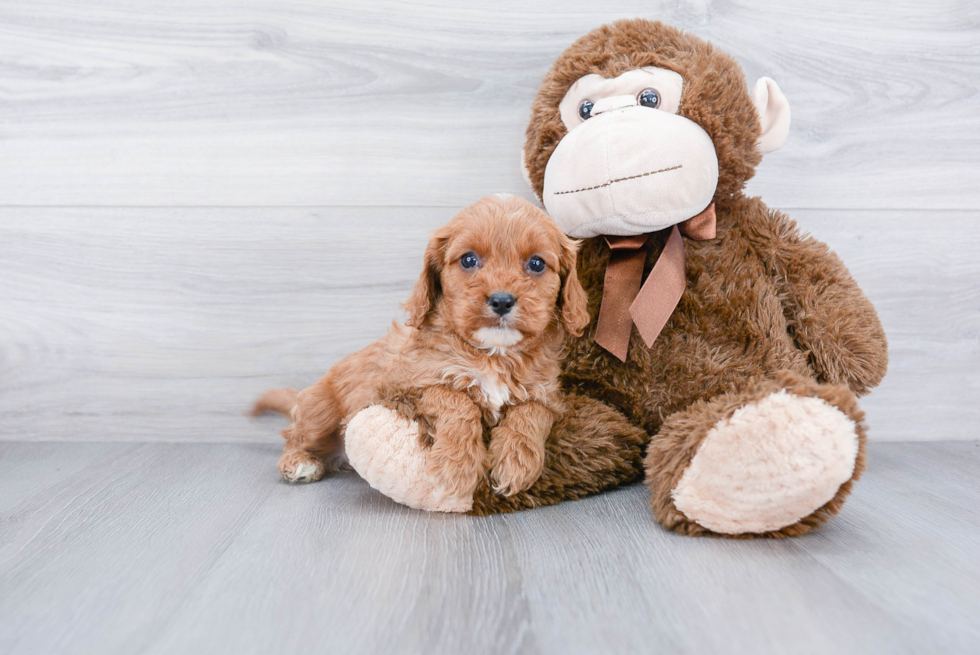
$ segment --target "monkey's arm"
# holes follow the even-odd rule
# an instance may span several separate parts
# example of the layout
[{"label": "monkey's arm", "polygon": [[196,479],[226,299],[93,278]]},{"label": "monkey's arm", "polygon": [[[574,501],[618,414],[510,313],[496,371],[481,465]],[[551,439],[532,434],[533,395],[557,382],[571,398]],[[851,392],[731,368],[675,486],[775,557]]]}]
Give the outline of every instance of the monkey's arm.
[{"label": "monkey's arm", "polygon": [[798,346],[807,356],[820,381],[847,385],[856,395],[862,395],[879,384],[886,372],[888,359],[886,337],[876,311],[837,255],[825,244],[809,236],[801,236],[795,222],[779,212],[768,210],[759,202],[760,213],[752,223],[753,238],[769,272],[779,283],[784,294],[783,309],[790,333]]}]

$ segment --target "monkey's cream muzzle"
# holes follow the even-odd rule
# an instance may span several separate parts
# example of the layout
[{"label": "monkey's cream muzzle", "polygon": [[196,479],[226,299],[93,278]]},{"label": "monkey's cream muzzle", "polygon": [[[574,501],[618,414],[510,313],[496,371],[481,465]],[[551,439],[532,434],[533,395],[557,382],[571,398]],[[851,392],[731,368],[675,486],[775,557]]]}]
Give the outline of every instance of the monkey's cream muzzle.
[{"label": "monkey's cream muzzle", "polygon": [[681,222],[703,211],[711,201],[718,182],[718,161],[711,138],[700,126],[684,117],[636,105],[635,96],[616,96],[599,100],[593,108],[593,117],[577,126],[564,137],[551,156],[545,171],[543,202],[549,213],[567,235],[580,238],[602,235],[629,236],[657,231]]}]

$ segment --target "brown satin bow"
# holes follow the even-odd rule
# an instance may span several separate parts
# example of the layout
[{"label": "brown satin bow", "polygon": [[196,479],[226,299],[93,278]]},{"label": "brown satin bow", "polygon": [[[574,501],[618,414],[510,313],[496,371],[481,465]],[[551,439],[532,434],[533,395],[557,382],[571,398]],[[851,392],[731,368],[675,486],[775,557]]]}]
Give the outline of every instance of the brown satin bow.
[{"label": "brown satin bow", "polygon": [[604,237],[611,248],[605,276],[603,294],[595,337],[597,343],[622,361],[626,361],[632,324],[635,324],[647,347],[651,347],[676,307],[686,287],[684,236],[698,241],[713,239],[716,235],[716,216],[713,202],[703,212],[673,227],[661,254],[641,289],[642,274],[646,253],[643,248],[650,235],[641,235],[629,237]]}]

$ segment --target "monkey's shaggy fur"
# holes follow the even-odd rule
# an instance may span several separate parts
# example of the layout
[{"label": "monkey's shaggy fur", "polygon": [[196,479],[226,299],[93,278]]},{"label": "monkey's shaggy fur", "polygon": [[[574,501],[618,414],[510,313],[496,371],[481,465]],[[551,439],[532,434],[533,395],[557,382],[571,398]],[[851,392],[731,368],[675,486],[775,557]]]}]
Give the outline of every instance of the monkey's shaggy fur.
[{"label": "monkey's shaggy fur", "polygon": [[[856,399],[880,382],[887,368],[887,342],[876,312],[839,259],[822,242],[801,234],[792,220],[742,193],[761,157],[754,146],[761,130],[741,69],[732,58],[695,37],[659,23],[635,19],[600,27],[577,41],[558,58],[547,75],[534,102],[525,149],[527,170],[537,196],[542,195],[545,166],[566,131],[557,107],[571,85],[584,74],[595,73],[610,78],[644,65],[676,70],[685,80],[679,114],[699,124],[711,136],[719,161],[719,180],[714,199],[718,223],[716,240],[687,243],[687,290],[657,341],[648,349],[634,329],[627,362],[622,363],[593,342],[609,249],[601,237],[585,240],[579,253],[577,274],[589,297],[591,323],[582,337],[571,338],[562,381],[569,392],[587,397],[570,402],[571,415],[555,425],[543,475],[529,490],[508,498],[493,494],[485,484],[476,493],[473,513],[482,514],[534,507],[593,493],[645,475],[655,516],[667,528],[685,534],[713,534],[675,508],[671,494],[711,427],[741,408],[781,389],[800,397],[818,397],[853,420],[858,437],[858,456],[851,480],[841,486],[832,500],[799,521],[761,536],[793,536],[806,533],[837,512],[864,467],[864,427]],[[665,243],[667,231],[652,236],[643,275],[647,276]]]}]

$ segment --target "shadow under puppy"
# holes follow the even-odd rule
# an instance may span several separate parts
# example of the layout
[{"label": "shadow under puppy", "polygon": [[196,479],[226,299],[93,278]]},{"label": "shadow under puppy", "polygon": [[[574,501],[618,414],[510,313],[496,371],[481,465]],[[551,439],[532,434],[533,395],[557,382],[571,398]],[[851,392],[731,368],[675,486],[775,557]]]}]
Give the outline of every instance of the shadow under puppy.
[{"label": "shadow under puppy", "polygon": [[[547,214],[521,198],[494,195],[466,207],[434,234],[425,252],[425,267],[405,307],[409,315],[404,325],[394,324],[385,337],[336,364],[323,378],[298,394],[287,390],[270,391],[257,402],[254,411],[276,410],[290,415],[293,423],[282,432],[287,441],[278,468],[286,481],[307,482],[318,479],[344,462],[344,432],[348,419],[370,405],[395,399],[411,404],[431,443],[425,471],[450,497],[470,498],[489,467],[494,490],[508,496],[529,488],[540,476],[545,458],[545,444],[555,419],[563,413],[558,380],[566,333],[579,336],[589,321],[586,296],[575,274],[576,243],[564,235]],[[484,427],[490,429],[489,449],[484,443]]]}]

